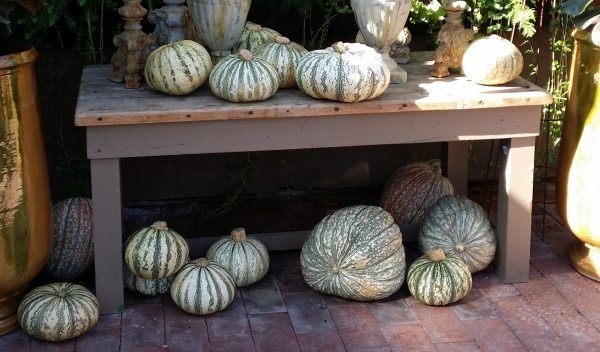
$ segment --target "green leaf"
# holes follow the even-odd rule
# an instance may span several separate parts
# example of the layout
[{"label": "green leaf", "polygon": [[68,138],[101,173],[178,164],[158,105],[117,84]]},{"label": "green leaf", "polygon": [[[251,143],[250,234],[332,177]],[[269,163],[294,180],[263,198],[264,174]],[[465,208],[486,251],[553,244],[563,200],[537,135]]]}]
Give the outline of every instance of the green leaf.
[{"label": "green leaf", "polygon": [[560,6],[562,12],[567,15],[572,16],[576,16],[584,12],[587,7],[594,0],[570,0],[563,2]]},{"label": "green leaf", "polygon": [[84,7],[86,4],[88,0],[77,0],[78,4],[82,7]]},{"label": "green leaf", "polygon": [[599,22],[600,18],[600,8],[596,8],[588,11],[584,13],[573,18],[573,22],[577,28],[582,29],[586,29],[591,25]]}]

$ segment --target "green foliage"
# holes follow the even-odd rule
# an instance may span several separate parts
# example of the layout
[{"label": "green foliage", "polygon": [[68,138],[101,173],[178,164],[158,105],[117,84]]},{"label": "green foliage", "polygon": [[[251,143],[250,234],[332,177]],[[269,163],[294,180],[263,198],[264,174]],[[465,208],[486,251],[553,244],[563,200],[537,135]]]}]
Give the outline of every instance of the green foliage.
[{"label": "green foliage", "polygon": [[499,1],[487,0],[469,0],[467,3],[469,7],[466,18],[473,29],[477,32],[488,34],[496,34],[501,35],[505,33],[512,33],[517,29],[523,37],[528,38],[532,37],[535,33],[535,24],[536,14],[531,5],[535,6],[535,3],[525,0],[503,0]]},{"label": "green foliage", "polygon": [[430,1],[413,1],[411,11],[409,18],[409,22],[413,24],[425,24],[427,32],[430,37],[435,38],[444,20],[445,12],[440,2],[436,0]]}]

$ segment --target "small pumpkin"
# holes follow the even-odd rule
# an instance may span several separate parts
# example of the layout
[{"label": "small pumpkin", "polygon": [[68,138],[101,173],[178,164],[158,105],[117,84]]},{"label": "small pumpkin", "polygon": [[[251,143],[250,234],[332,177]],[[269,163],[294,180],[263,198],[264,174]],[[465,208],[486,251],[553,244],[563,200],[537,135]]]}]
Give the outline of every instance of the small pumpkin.
[{"label": "small pumpkin", "polygon": [[151,52],[146,61],[144,69],[145,80],[150,87],[161,92],[172,95],[183,95],[191,93],[202,85],[207,79],[213,67],[211,58],[208,52],[203,46],[196,42],[191,40],[182,40],[164,45]]},{"label": "small pumpkin", "polygon": [[93,223],[92,204],[92,200],[88,198],[79,197],[63,199],[53,206],[53,219],[52,248],[45,269],[54,279],[61,280],[73,280],[78,278],[86,272],[93,262],[94,257],[93,250],[93,242],[92,227]]},{"label": "small pumpkin", "polygon": [[238,228],[231,231],[230,236],[221,238],[208,249],[206,258],[219,264],[229,271],[234,279],[237,287],[244,287],[256,282],[263,278],[267,273],[269,266],[269,255],[267,249],[262,242],[251,236],[247,236],[244,228]]},{"label": "small pumpkin", "polygon": [[430,162],[414,162],[397,169],[389,178],[382,193],[381,200],[381,206],[386,210],[391,213],[394,219],[397,224],[421,224],[428,208],[440,198],[446,195],[454,193],[454,189],[450,181],[442,175],[439,160],[433,160]]},{"label": "small pumpkin", "polygon": [[490,264],[494,257],[497,244],[496,236],[485,212],[480,205],[464,196],[456,195],[448,195],[441,198],[429,208],[418,236],[418,246],[423,253],[438,248],[442,249],[446,254],[455,254],[466,263],[472,273],[482,270]]},{"label": "small pumpkin", "polygon": [[301,251],[301,268],[304,279],[310,287],[320,292],[360,301],[369,301],[388,297],[399,289],[403,282],[406,268],[404,247],[402,243],[402,234],[390,214],[380,207],[360,205],[340,209],[325,217],[317,224],[304,244]]},{"label": "small pumpkin", "polygon": [[88,331],[97,323],[99,315],[99,304],[97,298],[87,289],[80,285],[63,282],[58,282],[36,287],[25,296],[19,305],[17,313],[17,319],[22,329],[29,335],[41,340],[50,341],[60,341],[77,337]]},{"label": "small pumpkin", "polygon": [[216,262],[210,261],[205,258],[199,258],[184,265],[176,275],[171,285],[170,292],[172,298],[175,304],[186,312],[199,315],[207,315],[224,309],[233,301],[235,294],[235,283],[233,278],[227,270]]},{"label": "small pumpkin", "polygon": [[436,249],[428,252],[413,262],[409,268],[407,276],[407,282],[409,290],[414,297],[425,304],[439,306],[455,302],[466,296],[470,291],[472,287],[472,278],[470,270],[464,262],[458,256],[451,254],[446,254],[440,249]]},{"label": "small pumpkin", "polygon": [[467,48],[462,59],[462,68],[466,77],[479,84],[486,85],[497,85],[506,83],[518,77],[523,69],[524,62],[523,57],[520,51],[512,42],[497,35],[491,35],[473,41]]},{"label": "small pumpkin", "polygon": [[134,292],[137,292],[145,295],[152,296],[160,295],[165,293],[169,291],[171,282],[173,278],[172,276],[170,277],[159,279],[146,279],[135,276],[127,267],[125,267],[124,274],[124,281],[125,287]]},{"label": "small pumpkin", "polygon": [[254,22],[247,21],[241,34],[240,37],[232,49],[232,53],[237,53],[241,49],[245,49],[250,51],[255,52],[258,47],[266,43],[272,42],[278,36],[282,35],[278,32],[270,28],[261,26],[260,24],[252,23]]},{"label": "small pumpkin", "polygon": [[329,48],[311,51],[299,60],[295,74],[295,78],[299,88],[308,95],[315,98],[321,98],[345,102],[356,102],[376,98],[386,90],[390,82],[390,71],[380,54],[373,49],[365,45],[357,43],[348,43],[336,42]]},{"label": "small pumpkin", "polygon": [[256,57],[249,51],[245,49],[241,49],[237,54],[228,55],[220,60],[215,66],[209,77],[209,84],[212,91],[216,96],[231,102],[246,102],[266,100],[275,94],[279,86],[279,76],[276,70],[271,64],[264,60]]},{"label": "small pumpkin", "polygon": [[279,88],[287,88],[296,86],[296,83],[294,73],[299,60],[309,52],[299,44],[291,41],[287,37],[277,36],[273,42],[267,43],[259,46],[256,52],[256,56],[263,59],[273,65],[279,74],[280,82]]},{"label": "small pumpkin", "polygon": [[126,265],[136,276],[147,279],[160,279],[169,277],[179,270],[188,260],[189,256],[189,248],[185,239],[175,231],[167,227],[167,223],[163,221],[157,221],[150,226],[139,229],[132,235],[129,241],[126,245],[125,254]]}]

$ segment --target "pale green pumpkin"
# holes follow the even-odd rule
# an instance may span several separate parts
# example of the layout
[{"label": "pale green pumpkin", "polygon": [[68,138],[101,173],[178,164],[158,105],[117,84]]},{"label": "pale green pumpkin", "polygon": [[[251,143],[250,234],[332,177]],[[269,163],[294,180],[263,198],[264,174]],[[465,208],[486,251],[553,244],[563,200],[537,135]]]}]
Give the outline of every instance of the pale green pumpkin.
[{"label": "pale green pumpkin", "polygon": [[247,21],[241,34],[240,37],[232,49],[232,53],[237,53],[241,49],[245,49],[250,51],[254,53],[258,47],[266,43],[274,41],[277,36],[281,36],[280,33],[270,28],[261,26],[261,25],[248,21]]},{"label": "pale green pumpkin", "polygon": [[273,42],[264,44],[258,47],[256,51],[256,56],[263,59],[273,65],[277,70],[280,80],[279,88],[286,88],[295,87],[296,83],[294,74],[297,66],[300,59],[309,52],[299,44],[291,41],[287,37],[277,36]]}]

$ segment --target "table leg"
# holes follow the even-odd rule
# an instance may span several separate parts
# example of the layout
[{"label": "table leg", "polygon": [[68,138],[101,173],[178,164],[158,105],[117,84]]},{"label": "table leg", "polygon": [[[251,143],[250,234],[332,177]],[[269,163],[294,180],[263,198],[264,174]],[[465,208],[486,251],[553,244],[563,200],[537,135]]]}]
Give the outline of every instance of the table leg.
[{"label": "table leg", "polygon": [[455,141],[447,143],[447,166],[448,178],[454,187],[455,194],[467,196],[468,174],[468,155],[469,141]]},{"label": "table leg", "polygon": [[535,149],[535,137],[527,137],[525,138],[513,138],[502,145],[505,162],[504,172],[501,173],[498,192],[498,224],[497,275],[502,282],[511,283],[529,281],[529,270],[533,184],[533,177]]},{"label": "table leg", "polygon": [[96,295],[100,304],[100,312],[104,314],[122,312],[124,307],[123,275],[121,193],[120,164],[120,159],[94,159],[90,160],[93,207],[93,224],[95,268]]}]

